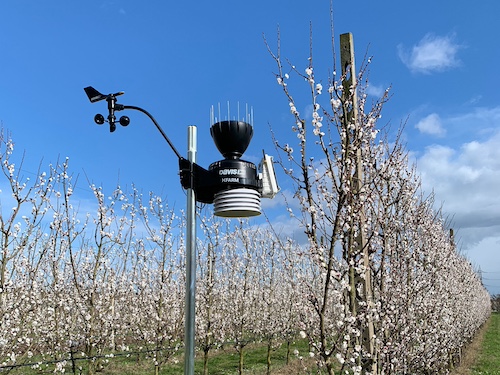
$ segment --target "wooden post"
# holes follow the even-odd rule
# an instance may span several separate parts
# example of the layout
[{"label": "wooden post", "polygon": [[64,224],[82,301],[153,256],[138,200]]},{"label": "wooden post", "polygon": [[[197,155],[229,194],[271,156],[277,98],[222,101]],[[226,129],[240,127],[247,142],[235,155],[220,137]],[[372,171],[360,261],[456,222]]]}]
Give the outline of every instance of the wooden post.
[{"label": "wooden post", "polygon": [[[359,123],[357,89],[357,79],[356,74],[353,37],[351,33],[340,34],[341,69],[343,79],[343,87],[344,119],[343,123],[345,134],[351,134],[354,136],[346,142],[346,157],[351,157],[354,145],[355,157],[355,171],[351,181],[352,182],[353,196],[359,198],[363,194],[364,184],[362,157],[362,150],[358,135],[360,131],[361,124]],[[359,298],[365,302],[368,310],[373,309],[373,297],[369,253],[364,228],[366,221],[364,206],[360,203],[359,221],[358,225],[359,229],[359,233],[356,239],[356,245],[354,250],[354,254],[362,254],[364,267],[363,288],[363,294]],[[370,312],[368,312],[366,318],[366,327],[362,327],[363,347],[364,351],[370,354],[370,359],[362,363],[364,374],[377,374],[377,361],[375,357],[375,334],[373,320]],[[359,310],[356,306],[353,311],[356,316],[359,312]],[[354,131],[351,132],[348,128],[350,124],[354,126]]]}]

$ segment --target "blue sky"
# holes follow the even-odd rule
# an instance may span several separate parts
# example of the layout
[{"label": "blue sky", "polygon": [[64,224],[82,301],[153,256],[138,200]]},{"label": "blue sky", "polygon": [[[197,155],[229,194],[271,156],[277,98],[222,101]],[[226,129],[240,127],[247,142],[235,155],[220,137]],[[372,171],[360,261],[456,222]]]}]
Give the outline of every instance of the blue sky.
[{"label": "blue sky", "polygon": [[[264,44],[262,34],[274,47],[278,24],[281,32],[282,55],[299,67],[306,67],[309,50],[309,28],[312,23],[315,63],[326,82],[331,53],[329,2],[314,0],[260,1],[245,2],[215,0],[209,1],[50,1],[18,0],[0,2],[0,122],[12,135],[18,152],[25,151],[24,170],[29,173],[60,158],[70,157],[70,169],[81,178],[76,191],[87,195],[86,178],[110,191],[118,184],[166,195],[172,206],[183,207],[186,200],[178,182],[176,158],[150,121],[138,112],[128,112],[132,124],[111,134],[105,126],[99,128],[92,120],[96,112],[105,113],[105,104],[90,104],[82,88],[91,85],[105,93],[125,91],[118,103],[140,106],[152,113],[181,153],[185,153],[188,125],[198,125],[198,161],[203,167],[221,158],[209,135],[211,106],[230,101],[233,109],[248,104],[254,108],[254,137],[244,158],[257,162],[263,150],[274,153],[268,126],[281,134],[289,132],[291,120],[288,104],[274,78],[275,65]],[[500,56],[498,21],[500,3],[494,0],[477,2],[424,0],[419,2],[373,1],[334,2],[335,43],[341,33],[353,32],[358,66],[366,54],[373,56],[370,72],[370,92],[376,96],[391,85],[392,98],[384,107],[381,124],[389,123],[394,130],[406,120],[404,139],[422,175],[424,189],[435,191],[437,201],[452,220],[463,251],[483,272],[484,282],[492,293],[500,293],[500,105],[498,90],[500,75],[496,69]],[[273,203],[276,216],[282,208],[279,200]]]}]

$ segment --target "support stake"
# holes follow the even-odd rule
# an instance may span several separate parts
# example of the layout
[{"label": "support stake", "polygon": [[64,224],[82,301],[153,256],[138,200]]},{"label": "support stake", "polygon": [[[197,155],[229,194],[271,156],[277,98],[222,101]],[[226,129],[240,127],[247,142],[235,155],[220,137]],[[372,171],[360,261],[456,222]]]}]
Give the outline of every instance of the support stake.
[{"label": "support stake", "polygon": [[[346,145],[348,152],[354,142],[356,152],[355,157],[356,167],[352,182],[353,182],[353,196],[359,198],[363,191],[363,185],[364,181],[362,159],[362,150],[358,136],[361,124],[359,123],[357,89],[357,79],[356,74],[353,37],[351,33],[340,34],[340,46],[342,75],[344,78],[343,102],[350,104],[343,107],[349,111],[345,114],[344,125],[346,134],[350,133],[347,127],[351,122],[355,127],[354,138]],[[373,308],[373,302],[371,274],[371,269],[368,248],[364,228],[366,221],[366,214],[363,206],[361,206],[359,216],[359,234],[356,240],[357,244],[355,254],[362,254],[364,269],[365,267],[363,282],[363,294],[361,297],[366,303],[367,308],[366,321],[366,327],[363,327],[363,348],[365,352],[370,354],[370,359],[362,364],[364,371],[363,373],[377,374],[377,361],[375,357],[375,337],[374,326],[370,310]],[[357,306],[350,306],[355,308],[355,314],[359,313]],[[349,151],[346,155],[350,155]]]}]

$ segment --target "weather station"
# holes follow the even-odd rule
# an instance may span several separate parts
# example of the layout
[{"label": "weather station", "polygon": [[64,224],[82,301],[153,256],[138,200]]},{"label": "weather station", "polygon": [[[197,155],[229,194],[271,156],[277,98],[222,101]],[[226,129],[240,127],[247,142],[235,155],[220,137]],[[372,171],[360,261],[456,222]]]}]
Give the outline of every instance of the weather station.
[{"label": "weather station", "polygon": [[[274,170],[272,157],[264,153],[258,167],[253,163],[241,159],[253,136],[253,116],[246,115],[245,121],[229,119],[229,108],[228,112],[228,120],[215,120],[213,107],[211,111],[212,124],[210,133],[217,148],[225,159],[214,162],[206,169],[196,163],[197,141],[196,126],[188,126],[188,136],[187,159],[180,154],[153,116],[147,111],[139,107],[117,103],[117,97],[125,93],[123,92],[105,95],[90,86],[84,89],[91,103],[106,101],[108,109],[107,119],[101,114],[95,114],[94,120],[98,125],[109,124],[110,133],[116,131],[116,111],[129,110],[139,111],[149,117],[177,157],[179,164],[180,183],[187,192],[186,263],[185,358],[185,375],[194,375],[195,329],[195,288],[196,266],[196,202],[214,205],[214,215],[229,218],[246,218],[261,215],[261,198],[274,198],[279,189]],[[122,115],[117,122],[124,127],[130,125],[130,118]]]}]

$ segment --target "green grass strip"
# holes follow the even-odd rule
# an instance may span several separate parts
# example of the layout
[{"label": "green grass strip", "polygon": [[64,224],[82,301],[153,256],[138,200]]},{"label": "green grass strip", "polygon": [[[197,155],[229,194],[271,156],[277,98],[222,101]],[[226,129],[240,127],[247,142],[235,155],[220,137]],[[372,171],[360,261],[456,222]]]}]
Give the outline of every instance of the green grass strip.
[{"label": "green grass strip", "polygon": [[483,342],[482,342],[478,357],[472,369],[472,375],[500,375],[500,313],[493,313],[490,319],[488,328],[484,336]]}]

